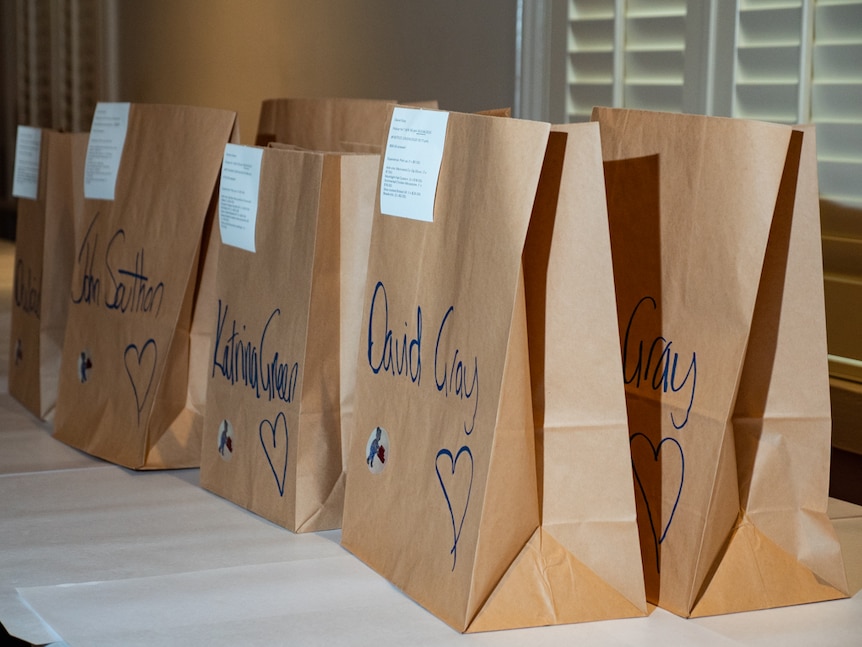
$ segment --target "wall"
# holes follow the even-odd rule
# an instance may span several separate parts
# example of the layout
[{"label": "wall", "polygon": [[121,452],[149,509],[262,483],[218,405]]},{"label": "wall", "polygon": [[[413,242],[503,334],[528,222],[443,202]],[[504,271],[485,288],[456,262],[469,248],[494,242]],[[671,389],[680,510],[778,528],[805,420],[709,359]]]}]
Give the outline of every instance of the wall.
[{"label": "wall", "polygon": [[113,100],[191,104],[238,110],[243,143],[251,143],[256,132],[260,101],[269,98],[292,96],[342,96],[398,99],[403,101],[437,99],[441,108],[467,112],[512,105],[515,93],[516,0],[137,0],[130,2],[114,1],[118,55],[116,62],[118,93]]}]

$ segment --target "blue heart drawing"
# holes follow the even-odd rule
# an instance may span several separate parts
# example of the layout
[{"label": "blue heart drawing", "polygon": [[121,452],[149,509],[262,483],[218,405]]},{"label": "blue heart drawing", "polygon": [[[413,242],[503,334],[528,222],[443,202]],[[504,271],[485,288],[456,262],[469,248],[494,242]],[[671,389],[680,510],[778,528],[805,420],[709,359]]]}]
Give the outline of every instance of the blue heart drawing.
[{"label": "blue heart drawing", "polygon": [[[630,436],[630,444],[632,460],[632,466],[635,480],[644,502],[653,538],[656,558],[656,569],[660,574],[660,544],[664,541],[672,523],[681,495],[684,482],[685,464],[683,449],[678,441],[672,437],[667,437],[661,440],[657,446],[653,444],[652,440],[643,433],[636,433]],[[653,517],[653,512],[643,483],[637,469],[633,444],[636,438],[644,439],[650,447],[653,462],[657,462],[661,451],[665,443],[669,443],[678,450],[680,459],[680,469],[679,484],[674,503],[666,523],[659,534],[656,521]]]},{"label": "blue heart drawing", "polygon": [[[138,424],[140,424],[141,413],[147,400],[154,379],[157,361],[157,346],[155,340],[151,338],[144,343],[140,348],[134,343],[128,345],[124,351],[124,365],[134,393],[136,404]],[[133,362],[129,360],[133,354]],[[149,359],[152,355],[151,363]]]},{"label": "blue heart drawing", "polygon": [[[435,470],[449,511],[453,534],[453,544],[450,552],[453,556],[453,572],[457,559],[457,547],[469,505],[474,472],[474,463],[472,453],[468,446],[462,446],[454,456],[448,449],[440,449],[435,458]],[[444,470],[448,477],[454,477],[459,460],[463,456],[469,457],[469,483],[464,508],[460,515],[460,521],[455,521],[459,517],[453,508],[449,492],[441,474],[440,465],[440,459],[445,456],[449,463],[448,470]]]},{"label": "blue heart drawing", "polygon": [[[259,436],[266,457],[276,481],[280,496],[284,495],[288,457],[288,431],[285,413],[280,412],[273,421],[266,419],[262,420],[259,426]],[[283,429],[283,461],[277,468],[272,459],[282,459],[281,454],[278,450],[280,440],[278,436],[279,428]],[[264,433],[264,427],[268,428],[269,434]],[[279,478],[279,468],[281,473]]]}]

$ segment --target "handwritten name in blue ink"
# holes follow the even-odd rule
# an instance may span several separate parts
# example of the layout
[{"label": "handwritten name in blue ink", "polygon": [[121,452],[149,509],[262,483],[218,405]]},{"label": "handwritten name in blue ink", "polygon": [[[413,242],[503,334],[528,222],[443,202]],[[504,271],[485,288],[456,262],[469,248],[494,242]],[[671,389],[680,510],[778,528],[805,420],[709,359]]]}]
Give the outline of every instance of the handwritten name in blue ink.
[{"label": "handwritten name in blue ink", "polygon": [[38,320],[40,318],[41,296],[41,281],[39,276],[35,274],[30,266],[25,263],[23,259],[19,259],[16,264],[14,275],[14,283],[15,305],[26,313],[35,315]]},{"label": "handwritten name in blue ink", "polygon": [[157,316],[160,312],[164,296],[165,282],[153,280],[146,271],[145,250],[142,246],[134,252],[134,260],[132,264],[126,263],[125,252],[126,233],[124,229],[118,229],[112,236],[105,249],[103,269],[107,277],[107,282],[103,281],[105,274],[96,271],[96,261],[99,249],[99,237],[94,228],[100,214],[96,213],[89,225],[78,251],[77,262],[81,270],[81,282],[76,292],[73,288],[72,299],[73,304],[104,305],[107,309],[122,313],[152,313]]},{"label": "handwritten name in blue ink", "polygon": [[442,393],[447,397],[451,394],[461,400],[468,400],[475,397],[471,419],[469,425],[465,421],[463,431],[468,435],[472,434],[475,424],[478,407],[478,393],[479,381],[478,358],[473,356],[472,368],[463,359],[460,348],[455,348],[450,361],[440,356],[441,341],[449,318],[454,312],[454,306],[450,306],[442,320],[438,332],[435,350],[434,365],[435,383],[438,391]]},{"label": "handwritten name in blue ink", "polygon": [[[670,392],[675,393],[688,389],[688,403],[685,410],[685,415],[681,422],[671,413],[671,421],[675,429],[681,429],[687,424],[695,397],[697,378],[697,362],[696,353],[692,351],[690,360],[684,375],[680,377],[681,371],[679,362],[680,354],[672,350],[673,342],[662,336],[657,336],[651,341],[645,355],[645,340],[633,341],[631,337],[636,318],[643,312],[643,317],[657,310],[656,300],[650,296],[645,296],[637,303],[627,323],[622,350],[622,361],[625,385],[633,384],[637,389],[643,386],[666,393]],[[631,367],[630,360],[633,356],[637,356]],[[632,351],[636,343],[636,353]]]},{"label": "handwritten name in blue ink", "polygon": [[116,244],[121,250],[125,241],[125,233],[124,229],[119,229],[113,236],[107,246],[105,258],[105,265],[113,291],[113,295],[107,299],[105,304],[108,309],[120,311],[122,313],[130,312],[159,313],[164,296],[164,282],[153,283],[145,272],[145,251],[143,247],[136,251],[133,269],[115,265],[118,253],[115,249]]},{"label": "handwritten name in blue ink", "polygon": [[[422,356],[423,312],[420,304],[416,307],[415,326],[404,321],[404,332],[397,335],[390,324],[390,304],[385,286],[382,281],[377,281],[370,302],[366,349],[368,365],[375,375],[381,374],[408,379],[413,384],[421,387],[422,369]],[[469,358],[457,345],[450,355],[443,351],[452,332],[451,323],[454,319],[455,307],[450,305],[443,317],[437,331],[433,360],[435,385],[437,392],[447,398],[452,397],[460,401],[470,402],[471,406],[463,426],[464,433],[470,435],[474,429],[478,410],[479,378],[478,357]]]},{"label": "handwritten name in blue ink", "polygon": [[299,376],[299,366],[297,362],[283,361],[278,350],[267,356],[266,342],[267,334],[274,320],[281,315],[281,309],[275,308],[268,317],[263,327],[259,338],[252,340],[244,340],[240,333],[246,330],[245,324],[238,331],[236,318],[231,319],[228,327],[228,306],[219,298],[216,329],[213,348],[212,370],[211,378],[219,374],[232,385],[240,384],[252,390],[258,400],[265,395],[269,401],[276,399],[289,403],[294,400]]},{"label": "handwritten name in blue ink", "polygon": [[101,305],[101,279],[95,274],[94,266],[98,244],[98,233],[94,233],[94,227],[99,215],[98,211],[90,222],[80,245],[76,259],[78,266],[82,267],[81,284],[77,294],[72,293],[72,301],[74,304]]},{"label": "handwritten name in blue ink", "polygon": [[399,338],[390,326],[388,297],[383,283],[378,280],[373,293],[370,308],[367,343],[367,356],[369,365],[374,375],[382,372],[397,376],[405,375],[414,383],[419,385],[421,381],[422,308],[417,306],[415,327],[412,331],[405,320],[405,330]]}]

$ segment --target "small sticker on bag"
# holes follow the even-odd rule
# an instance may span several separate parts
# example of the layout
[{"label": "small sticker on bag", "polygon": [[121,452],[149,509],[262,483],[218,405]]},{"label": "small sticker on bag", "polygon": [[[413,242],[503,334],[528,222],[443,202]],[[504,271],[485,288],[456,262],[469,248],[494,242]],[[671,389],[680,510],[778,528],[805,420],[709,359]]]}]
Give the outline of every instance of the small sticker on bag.
[{"label": "small sticker on bag", "polygon": [[366,447],[366,463],[372,474],[377,474],[383,471],[390,458],[390,442],[388,434],[384,428],[377,426],[370,434]]},{"label": "small sticker on bag", "polygon": [[226,418],[220,422],[218,433],[218,451],[223,460],[228,461],[232,458],[232,454],[234,450],[234,436],[232,424]]},{"label": "small sticker on bag", "polygon": [[78,377],[81,383],[86,383],[90,377],[90,373],[93,367],[90,350],[85,349],[79,353],[77,365],[78,367]]},{"label": "small sticker on bag", "polygon": [[381,213],[433,223],[433,212],[448,122],[448,112],[401,107],[395,107],[393,113],[388,134],[381,177],[380,200]]}]

